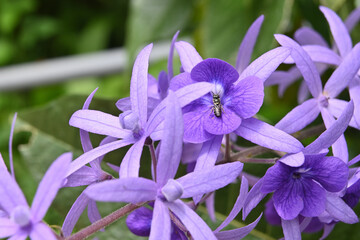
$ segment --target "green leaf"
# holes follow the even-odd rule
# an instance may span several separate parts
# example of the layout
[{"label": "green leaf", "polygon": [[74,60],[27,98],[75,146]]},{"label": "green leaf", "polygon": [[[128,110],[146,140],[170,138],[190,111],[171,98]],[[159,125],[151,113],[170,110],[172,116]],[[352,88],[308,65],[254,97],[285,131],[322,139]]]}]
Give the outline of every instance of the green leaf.
[{"label": "green leaf", "polygon": [[253,21],[262,14],[266,16],[259,35],[257,44],[255,47],[255,52],[254,56],[258,56],[273,47],[275,42],[273,35],[275,33],[281,33],[287,26],[291,11],[293,1],[279,0],[265,1],[267,0],[253,1],[247,0],[241,1],[233,0],[227,1],[207,0],[203,6],[204,17],[201,24],[202,28],[196,39],[200,45],[199,49],[202,50],[203,57],[215,57],[227,60],[231,59],[235,63],[236,54],[242,39]]},{"label": "green leaf", "polygon": [[170,39],[173,34],[178,30],[182,30],[188,21],[191,14],[194,1],[187,0],[183,1],[171,0],[135,0],[130,2],[130,11],[128,20],[126,46],[132,57],[141,46],[159,39],[164,38]]}]

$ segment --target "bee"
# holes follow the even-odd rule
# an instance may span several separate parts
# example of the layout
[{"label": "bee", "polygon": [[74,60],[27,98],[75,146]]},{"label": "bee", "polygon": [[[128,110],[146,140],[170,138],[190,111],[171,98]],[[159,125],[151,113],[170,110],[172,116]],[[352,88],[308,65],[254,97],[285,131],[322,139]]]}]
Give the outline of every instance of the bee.
[{"label": "bee", "polygon": [[224,112],[224,109],[222,105],[221,106],[221,102],[219,94],[214,94],[216,93],[212,92],[213,98],[213,104],[214,104],[211,108],[211,113],[214,112],[214,115],[217,117],[221,117],[221,112]]}]

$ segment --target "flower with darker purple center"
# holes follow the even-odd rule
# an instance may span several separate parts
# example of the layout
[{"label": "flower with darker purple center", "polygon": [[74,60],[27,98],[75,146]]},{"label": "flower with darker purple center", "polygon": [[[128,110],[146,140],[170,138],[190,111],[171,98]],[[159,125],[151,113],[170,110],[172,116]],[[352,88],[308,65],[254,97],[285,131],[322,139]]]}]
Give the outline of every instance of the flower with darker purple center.
[{"label": "flower with darker purple center", "polygon": [[[191,73],[183,73],[181,77],[172,80],[174,81],[181,81],[185,85],[197,82],[208,82],[213,84],[213,88],[211,92],[198,99],[190,104],[185,108],[184,121],[185,128],[184,139],[187,142],[199,143],[207,141],[217,135],[229,134],[234,131],[240,126],[242,119],[246,119],[255,115],[262,105],[264,94],[263,82],[258,77],[252,76],[243,79],[236,84],[233,84],[239,79],[239,75],[235,68],[223,61],[218,59],[207,59],[197,64],[191,71]],[[175,82],[174,85],[178,84]]]},{"label": "flower with darker purple center", "polygon": [[279,162],[278,162],[266,172],[261,190],[262,193],[267,193],[274,192],[273,199],[275,208],[280,217],[285,220],[290,220],[296,218],[299,214],[305,217],[315,217],[324,212],[326,204],[326,191],[331,192],[339,192],[346,186],[348,175],[348,167],[343,161],[335,157],[327,157],[323,154],[305,155],[305,160],[304,164],[298,167],[291,167]]}]

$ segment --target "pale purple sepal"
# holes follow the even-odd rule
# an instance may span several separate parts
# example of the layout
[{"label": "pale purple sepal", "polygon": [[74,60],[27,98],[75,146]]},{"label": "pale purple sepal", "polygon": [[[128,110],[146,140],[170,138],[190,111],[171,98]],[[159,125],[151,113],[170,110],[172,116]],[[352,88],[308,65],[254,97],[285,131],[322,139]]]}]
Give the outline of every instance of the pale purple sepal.
[{"label": "pale purple sepal", "polygon": [[[339,118],[342,113],[346,107],[348,103],[348,102],[343,100],[332,98],[331,98],[327,101],[329,102],[328,109],[331,114],[336,118]],[[357,124],[355,118],[355,113],[356,107],[355,102],[352,98],[352,100],[354,103],[354,114],[351,119],[349,123],[349,126],[359,129],[360,129],[360,125]]]},{"label": "pale purple sepal", "polygon": [[360,161],[360,154],[358,155],[352,159],[352,160],[348,162],[348,166],[351,166],[355,164]]},{"label": "pale purple sepal", "polygon": [[[119,99],[116,103],[116,107],[123,112],[132,110],[131,109],[131,102],[130,97],[126,97],[126,98]],[[155,107],[159,104],[160,100],[149,96],[148,99],[148,103],[147,101],[148,107],[148,116],[149,116]]]},{"label": "pale purple sepal", "polygon": [[244,177],[242,177],[239,195],[231,211],[228,216],[214,232],[214,233],[218,233],[220,231],[230,223],[238,214],[242,208],[244,204],[245,199],[248,192],[248,188],[249,188],[247,179]]},{"label": "pale purple sepal", "polygon": [[249,234],[256,226],[260,220],[262,216],[262,212],[259,217],[253,222],[244,227],[232,230],[224,231],[216,233],[215,232],[215,236],[219,239],[217,240],[238,240],[243,238]]},{"label": "pale purple sepal", "polygon": [[203,60],[196,50],[190,43],[184,41],[180,41],[175,43],[175,47],[179,55],[182,67],[183,68],[185,72],[189,72],[189,74],[194,66],[195,66]]},{"label": "pale purple sepal", "polygon": [[319,114],[320,110],[318,106],[318,101],[315,99],[309,99],[300,105],[296,107],[292,110],[283,118],[275,125],[275,127],[285,132],[290,134],[298,131],[303,129],[304,128],[309,124],[314,121]]},{"label": "pale purple sepal", "polygon": [[265,53],[255,60],[242,72],[239,78],[235,83],[236,84],[239,82],[243,79],[249,76],[255,76],[259,78],[264,82],[290,54],[290,50],[286,48],[280,47],[273,49]]},{"label": "pale purple sepal", "polygon": [[326,149],[330,147],[343,133],[346,129],[351,119],[353,112],[354,108],[354,104],[351,100],[347,105],[345,109],[338,119],[325,131],[315,140],[312,143],[305,147],[306,148],[302,151],[306,154],[315,154],[319,152],[323,149]]},{"label": "pale purple sepal", "polygon": [[192,197],[201,194],[203,194],[214,191],[227,185],[236,179],[240,174],[243,168],[243,164],[239,162],[234,162],[215,166],[209,169],[196,172],[192,172],[176,180],[183,186],[184,191],[181,197],[186,198]]},{"label": "pale purple sepal", "polygon": [[12,145],[14,132],[15,124],[17,117],[17,113],[15,113],[13,117],[11,128],[9,139],[9,159],[11,174],[13,178],[14,180],[15,178],[15,174],[14,169],[13,158]]},{"label": "pale purple sepal", "polygon": [[234,132],[238,135],[254,143],[267,148],[286,152],[291,153],[297,153],[303,149],[303,145],[296,139],[290,135],[266,123],[254,118],[243,119],[241,126]]},{"label": "pale purple sepal", "polygon": [[23,240],[27,239],[28,235],[26,232],[22,231],[21,232],[17,232],[16,234],[9,238],[7,239],[10,240]]},{"label": "pale purple sepal", "polygon": [[149,44],[143,49],[141,51],[138,55],[135,61],[132,72],[130,90],[131,108],[134,113],[139,117],[139,121],[142,127],[144,127],[147,119],[147,109],[148,91],[147,93],[148,85],[148,71],[149,59],[153,44]]},{"label": "pale purple sepal", "polygon": [[303,48],[308,54],[314,62],[326,63],[327,64],[338,66],[341,62],[342,60],[340,56],[338,55],[332,50],[327,47],[320,46],[316,45],[307,45],[303,46]]},{"label": "pale purple sepal", "polygon": [[190,208],[184,203],[180,200],[177,200],[173,202],[164,202],[165,205],[177,216],[187,229],[190,233],[193,238],[197,240],[215,240],[217,239],[207,224]]},{"label": "pale purple sepal", "polygon": [[299,104],[303,103],[308,97],[310,94],[309,90],[308,89],[307,85],[305,81],[303,81],[300,83],[300,87],[299,87],[297,100]]},{"label": "pale purple sepal", "polygon": [[8,218],[0,218],[0,238],[2,238],[14,235],[18,230],[19,226],[13,222],[13,221]]},{"label": "pale purple sepal", "polygon": [[330,215],[336,219],[349,224],[353,224],[359,222],[359,220],[357,216],[353,210],[338,196],[336,194],[328,193],[327,192],[326,203],[326,210]]},{"label": "pale purple sepal", "polygon": [[31,212],[33,222],[34,221],[41,221],[45,215],[52,202],[56,196],[58,191],[62,186],[67,173],[69,168],[70,163],[72,159],[72,153],[64,153],[53,162],[45,174],[40,183],[32,203]]},{"label": "pale purple sepal", "polygon": [[41,223],[37,223],[35,226],[34,225],[30,234],[30,239],[33,240],[57,240],[54,233],[49,226],[48,227],[45,223],[39,222]]},{"label": "pale purple sepal", "polygon": [[310,57],[300,45],[290,38],[284,35],[279,34],[275,34],[276,39],[282,46],[291,48],[291,55],[304,78],[313,97],[317,97],[322,91],[322,86],[320,77],[315,65],[312,61]]},{"label": "pale purple sepal", "polygon": [[194,171],[200,171],[206,169],[208,169],[214,166],[218,155],[220,150],[221,145],[223,136],[221,134],[220,136],[216,136],[211,139],[210,140],[203,143],[201,150],[197,159]]},{"label": "pale purple sepal", "polygon": [[332,231],[335,226],[335,223],[330,223],[332,224],[325,224],[324,227],[323,234],[320,238],[319,240],[323,240],[327,238],[328,236]]},{"label": "pale purple sepal", "polygon": [[67,214],[65,218],[64,222],[62,226],[62,231],[65,237],[66,237],[70,236],[77,222],[88,203],[89,199],[86,195],[85,195],[83,191],[76,200]]},{"label": "pale purple sepal", "polygon": [[174,178],[178,168],[180,162],[180,158],[182,153],[183,135],[183,131],[184,127],[183,124],[182,111],[179,103],[174,92],[170,91],[167,98],[167,105],[165,111],[165,115],[163,137],[161,143],[159,155],[157,165],[157,182],[161,185],[165,184],[169,178]]},{"label": "pale purple sepal", "polygon": [[118,140],[113,142],[97,147],[83,154],[72,162],[71,161],[69,172],[68,170],[67,176],[69,176],[76,171],[88,163],[96,159],[97,158],[102,156],[112,151],[120,148],[130,144],[134,143],[134,140]]},{"label": "pale purple sepal", "polygon": [[172,39],[169,51],[168,59],[167,70],[168,84],[170,81],[173,77],[173,59],[175,44],[176,41],[180,31],[177,31],[174,35]]},{"label": "pale purple sepal", "polygon": [[360,8],[356,8],[358,9],[353,10],[350,14],[345,21],[345,23],[344,23],[348,31],[351,32],[357,23],[359,22],[360,18]]},{"label": "pale purple sepal", "polygon": [[206,198],[205,203],[210,219],[214,222],[216,222],[215,207],[215,192],[211,193],[209,197]]},{"label": "pale purple sepal", "polygon": [[121,202],[140,203],[138,202],[154,200],[157,194],[157,184],[151,180],[143,178],[131,178],[117,179],[103,182],[89,186],[84,192],[92,199],[98,201]]},{"label": "pale purple sepal", "polygon": [[0,152],[0,170],[8,171],[7,168],[6,164],[5,163],[1,154]]},{"label": "pale purple sepal", "polygon": [[327,43],[321,35],[317,32],[311,28],[307,27],[301,27],[296,31],[294,35],[294,39],[301,45],[313,45],[311,44],[319,45],[325,47],[329,47]]},{"label": "pale purple sepal", "polygon": [[240,73],[248,66],[251,59],[251,56],[261,27],[264,19],[264,15],[261,15],[254,21],[247,31],[242,41],[238,51],[235,68]]},{"label": "pale purple sepal", "polygon": [[0,205],[2,209],[3,210],[9,215],[10,215],[14,208],[20,205],[27,206],[28,206],[27,202],[21,190],[16,182],[7,170],[8,169],[1,168],[0,171]]},{"label": "pale purple sepal", "polygon": [[62,187],[70,187],[85,186],[90,184],[98,180],[98,176],[95,171],[95,170],[90,167],[86,166],[84,166],[72,174],[68,177],[67,178],[66,184]]},{"label": "pale purple sepal", "polygon": [[[348,153],[347,144],[345,138],[343,134],[341,134],[337,140],[332,144],[332,149],[333,155],[341,159],[345,162],[348,162]],[[321,108],[321,115],[322,117],[326,128],[329,128],[336,122],[335,118],[331,115],[327,109],[323,108],[322,110]]]},{"label": "pale purple sepal", "polygon": [[[356,126],[360,127],[360,83],[359,85],[351,86],[350,85],[349,91],[350,97],[354,102],[355,109],[354,110],[354,116],[353,116]],[[358,82],[359,80],[360,82],[360,78],[358,77],[357,77],[353,79],[355,80],[356,78]]]},{"label": "pale purple sepal", "polygon": [[110,163],[106,163],[111,169],[118,173],[120,169],[120,167],[116,165]]},{"label": "pale purple sepal", "polygon": [[248,215],[259,203],[267,194],[262,193],[261,190],[263,183],[263,178],[261,178],[251,189],[247,195],[244,203],[243,210],[243,218],[242,216],[243,221],[245,220]]},{"label": "pale purple sepal", "polygon": [[149,240],[157,240],[159,239],[170,240],[171,232],[171,224],[169,212],[168,208],[165,205],[160,199],[156,199],[155,201],[153,213],[153,217],[151,223],[151,228]]},{"label": "pale purple sepal", "polygon": [[120,165],[119,176],[121,178],[133,177],[137,177],[139,174],[140,164],[140,160],[144,145],[146,138],[147,137],[143,137],[137,141],[127,152],[122,161]]},{"label": "pale purple sepal", "polygon": [[304,217],[304,218],[301,222],[300,227],[300,231],[303,232],[309,225],[313,218],[311,217]]},{"label": "pale purple sepal", "polygon": [[96,204],[96,202],[94,200],[90,199],[88,203],[88,210],[87,208],[88,217],[91,223],[95,223],[97,221],[101,219],[101,216]]},{"label": "pale purple sepal", "polygon": [[288,220],[281,219],[281,224],[282,226],[285,239],[286,240],[301,240],[301,234],[299,222],[298,218],[294,218],[296,219]]},{"label": "pale purple sepal", "polygon": [[329,24],[331,32],[341,56],[346,56],[350,51],[352,47],[352,43],[351,38],[347,29],[343,22],[337,14],[332,10],[326,7],[320,5],[320,9],[325,16]]},{"label": "pale purple sepal", "polygon": [[72,116],[69,122],[70,126],[76,127],[86,131],[102,135],[115,137],[118,138],[124,138],[129,137],[132,132],[127,129],[123,129],[120,124],[119,117],[99,111],[95,110],[77,110]]},{"label": "pale purple sepal", "polygon": [[302,151],[294,154],[288,154],[283,157],[279,159],[279,161],[289,166],[294,167],[298,167],[302,165],[304,163],[305,157]]},{"label": "pale purple sepal", "polygon": [[354,46],[354,47],[344,58],[342,62],[332,74],[326,83],[324,87],[324,93],[331,97],[335,97],[339,94],[349,85],[350,81],[354,78],[358,71],[360,67],[360,42]]}]

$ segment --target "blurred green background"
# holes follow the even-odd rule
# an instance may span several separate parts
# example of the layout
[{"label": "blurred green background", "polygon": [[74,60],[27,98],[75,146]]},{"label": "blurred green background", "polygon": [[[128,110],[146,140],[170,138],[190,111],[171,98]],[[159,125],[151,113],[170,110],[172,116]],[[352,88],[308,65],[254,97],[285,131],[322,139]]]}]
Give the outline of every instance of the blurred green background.
[{"label": "blurred green background", "polygon": [[[360,6],[360,1],[330,0],[317,1],[303,0],[227,0],[223,1],[213,0],[127,0],[86,0],[79,1],[67,0],[57,1],[35,0],[0,0],[0,68],[20,63],[35,62],[48,59],[122,47],[129,52],[128,69],[119,73],[102,76],[92,76],[71,80],[67,82],[16,90],[0,92],[0,152],[8,162],[8,141],[10,129],[10,122],[14,112],[19,112],[14,141],[15,169],[18,181],[30,203],[34,194],[39,180],[53,160],[63,152],[72,151],[76,156],[82,153],[77,129],[68,126],[68,121],[72,113],[81,107],[87,95],[97,87],[100,87],[91,108],[115,114],[119,114],[114,105],[116,100],[129,95],[131,67],[134,57],[141,47],[151,42],[170,41],[175,31],[180,30],[180,39],[190,39],[204,58],[217,57],[234,64],[238,48],[247,29],[258,16],[264,13],[265,19],[253,55],[253,59],[276,46],[273,33],[282,33],[292,36],[295,30],[304,25],[312,27],[323,35],[326,40],[331,43],[328,25],[318,7],[324,5],[334,9],[344,20],[353,9]],[[298,83],[288,89],[283,99],[277,98],[277,87],[266,88],[265,102],[259,114],[270,123],[275,123],[297,104],[296,99]],[[81,189],[63,189],[46,218],[50,224],[61,225],[65,215]],[[234,184],[217,194],[216,211],[225,215],[229,212],[236,198],[233,192],[238,192],[239,184]],[[338,224],[329,239],[360,239],[360,229],[353,225]],[[102,239],[137,239],[126,230],[122,220],[105,232],[98,235]],[[268,237],[256,232],[248,239],[277,238],[282,237],[280,228],[266,225],[264,218],[256,229],[261,232],[265,233]],[[359,134],[352,129],[346,132],[351,156],[358,154]],[[150,64],[149,72],[156,77],[160,71],[166,69],[167,58]],[[264,173],[266,166],[249,165],[245,169],[260,176]],[[121,150],[109,155],[106,160],[117,164],[126,150]],[[360,25],[352,31],[353,44],[360,40]],[[104,213],[119,205],[100,204]],[[253,221],[264,208],[258,207],[257,211],[250,216],[249,220]],[[83,215],[77,229],[88,224],[87,218]],[[310,235],[303,234],[305,239],[319,239],[320,234]],[[177,74],[180,64],[176,58],[174,70]],[[95,143],[100,139],[93,135]]]}]

